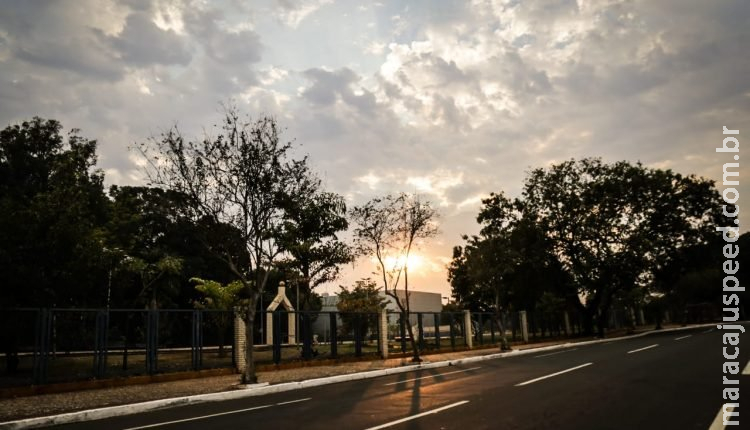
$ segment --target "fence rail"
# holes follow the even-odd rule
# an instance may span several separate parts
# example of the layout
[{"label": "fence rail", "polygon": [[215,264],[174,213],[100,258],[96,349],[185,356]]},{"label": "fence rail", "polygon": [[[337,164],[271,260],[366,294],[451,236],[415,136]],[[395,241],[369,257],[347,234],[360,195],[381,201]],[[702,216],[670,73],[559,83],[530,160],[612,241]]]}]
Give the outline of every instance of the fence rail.
[{"label": "fence rail", "polygon": [[[0,388],[34,385],[100,378],[122,377],[214,368],[239,368],[243,359],[244,324],[234,311],[220,310],[69,309],[0,309],[0,325],[3,329],[0,339]],[[254,324],[254,359],[257,364],[276,364],[296,360],[338,359],[348,357],[383,356],[412,353],[408,332],[413,332],[416,346],[422,352],[459,350],[471,347],[497,345],[503,335],[509,342],[525,342],[581,335],[585,330],[582,316],[574,312],[505,312],[500,318],[491,313],[445,312],[440,313],[414,312],[407,318],[399,313],[285,312],[257,312]],[[610,314],[609,327],[614,328],[653,323],[653,317],[638,310],[617,310]],[[708,311],[693,309],[683,315],[685,319],[703,318]]]}]

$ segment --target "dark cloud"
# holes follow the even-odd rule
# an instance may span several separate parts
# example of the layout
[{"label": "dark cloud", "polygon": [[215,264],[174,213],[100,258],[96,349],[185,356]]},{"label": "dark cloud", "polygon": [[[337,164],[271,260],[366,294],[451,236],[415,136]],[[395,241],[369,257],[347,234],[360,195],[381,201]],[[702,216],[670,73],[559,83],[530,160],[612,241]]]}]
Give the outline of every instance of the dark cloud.
[{"label": "dark cloud", "polygon": [[191,61],[191,54],[188,49],[185,39],[171,30],[162,30],[155,24],[149,14],[142,12],[129,14],[122,32],[115,37],[105,37],[108,42],[120,55],[127,65],[146,66],[157,64],[168,65],[173,64],[186,65]]},{"label": "dark cloud", "polygon": [[318,68],[306,70],[301,74],[311,82],[311,85],[302,92],[302,96],[307,100],[314,105],[324,107],[334,104],[337,100],[341,100],[361,112],[367,114],[371,113],[376,107],[376,101],[374,96],[371,92],[361,88],[353,88],[356,83],[361,79],[355,72],[348,68],[344,68],[334,71],[330,71]]}]

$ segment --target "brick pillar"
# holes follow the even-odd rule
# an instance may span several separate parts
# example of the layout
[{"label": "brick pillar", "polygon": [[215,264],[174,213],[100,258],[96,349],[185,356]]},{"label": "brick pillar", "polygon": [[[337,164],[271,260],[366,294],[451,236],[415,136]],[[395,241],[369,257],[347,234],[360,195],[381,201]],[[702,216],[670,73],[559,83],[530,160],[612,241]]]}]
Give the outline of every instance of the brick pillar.
[{"label": "brick pillar", "polygon": [[525,343],[528,343],[529,339],[527,313],[526,311],[519,311],[520,325],[521,323],[522,336]]},{"label": "brick pillar", "polygon": [[570,336],[572,334],[571,329],[570,320],[569,315],[567,311],[564,311],[564,319],[565,329],[566,335]]},{"label": "brick pillar", "polygon": [[245,322],[241,315],[239,308],[235,308],[234,329],[234,355],[237,371],[241,373],[244,372],[246,365],[245,357],[246,339],[246,331]]},{"label": "brick pillar", "polygon": [[471,318],[471,314],[469,310],[464,310],[464,334],[465,342],[469,349],[473,348],[473,327]]},{"label": "brick pillar", "polygon": [[388,322],[387,311],[386,309],[382,309],[379,315],[380,335],[381,352],[381,356],[383,359],[387,359],[389,350],[388,343]]}]

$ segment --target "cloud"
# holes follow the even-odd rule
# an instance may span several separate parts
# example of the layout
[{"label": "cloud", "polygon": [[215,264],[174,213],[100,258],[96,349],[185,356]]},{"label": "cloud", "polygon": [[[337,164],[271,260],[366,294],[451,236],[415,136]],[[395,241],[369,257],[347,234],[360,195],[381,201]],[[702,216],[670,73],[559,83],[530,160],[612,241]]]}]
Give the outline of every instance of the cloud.
[{"label": "cloud", "polygon": [[285,24],[290,27],[295,28],[299,26],[301,22],[325,5],[331,4],[334,0],[277,0],[278,12],[279,19]]},{"label": "cloud", "polygon": [[[736,0],[711,3],[697,0],[517,1],[500,0],[387,2],[363,10],[349,2],[263,0],[254,3],[148,0],[126,2],[81,0],[48,2],[5,2],[0,17],[0,120],[4,125],[36,115],[55,118],[99,140],[100,166],[106,169],[108,181],[136,183],[139,174],[127,147],[177,122],[188,137],[198,136],[217,119],[218,103],[230,99],[253,115],[273,113],[299,153],[307,155],[330,189],[347,196],[352,206],[388,192],[417,191],[441,206],[443,235],[424,251],[431,260],[446,258],[463,233],[476,233],[475,217],[481,197],[498,190],[517,197],[528,169],[575,157],[602,156],[606,161],[627,160],[720,179],[723,160],[712,149],[719,142],[721,126],[750,128],[750,58],[745,54],[750,43],[750,2]],[[750,215],[742,215],[742,225],[750,225]],[[431,281],[444,286],[443,275]]]},{"label": "cloud", "polygon": [[171,29],[165,30],[156,25],[152,17],[144,12],[136,12],[129,15],[124,28],[121,33],[114,37],[106,37],[109,43],[120,55],[127,65],[146,66],[155,64],[168,65],[175,64],[184,66],[190,62],[192,57],[188,49],[184,38]]}]

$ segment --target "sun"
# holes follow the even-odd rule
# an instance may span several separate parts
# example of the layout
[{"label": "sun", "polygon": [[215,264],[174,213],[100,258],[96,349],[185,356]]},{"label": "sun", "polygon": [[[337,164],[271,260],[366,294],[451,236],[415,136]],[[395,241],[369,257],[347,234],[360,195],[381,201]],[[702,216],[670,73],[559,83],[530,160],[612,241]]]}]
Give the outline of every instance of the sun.
[{"label": "sun", "polygon": [[402,255],[398,257],[392,256],[386,257],[384,261],[386,268],[396,270],[402,269],[404,265],[406,261],[409,272],[419,272],[424,266],[424,259],[421,255],[415,254],[410,254],[408,259]]}]

